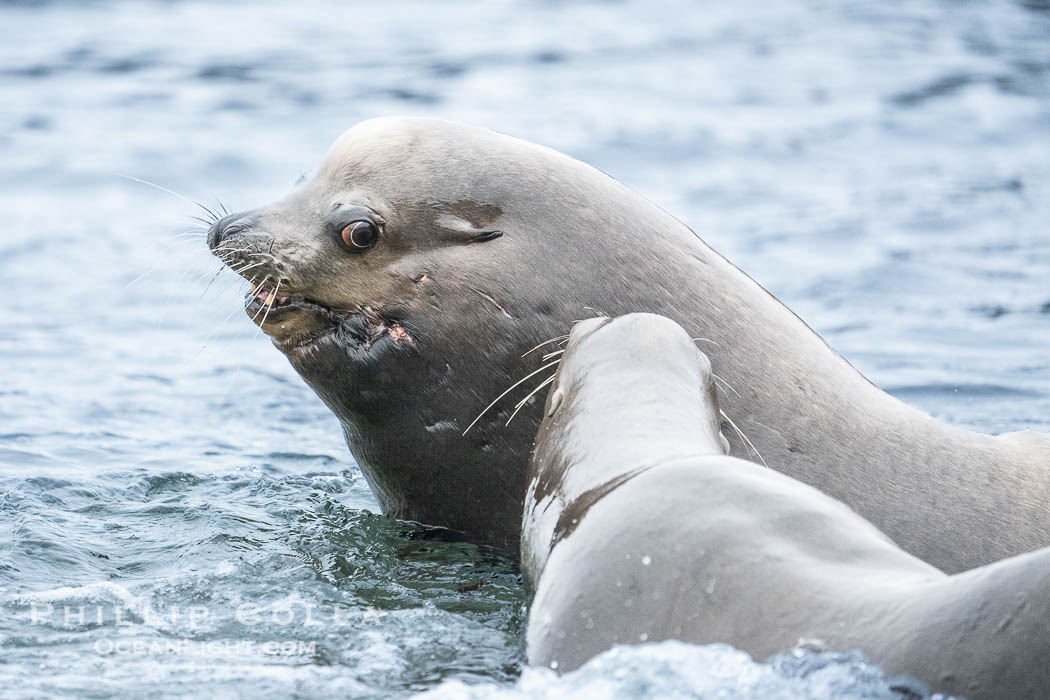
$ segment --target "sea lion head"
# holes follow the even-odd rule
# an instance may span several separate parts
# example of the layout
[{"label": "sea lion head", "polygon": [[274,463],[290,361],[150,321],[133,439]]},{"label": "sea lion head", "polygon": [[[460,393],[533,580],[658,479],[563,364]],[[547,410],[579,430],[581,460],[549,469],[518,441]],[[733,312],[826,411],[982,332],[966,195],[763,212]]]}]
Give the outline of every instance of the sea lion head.
[{"label": "sea lion head", "polygon": [[[523,359],[526,350],[568,330],[573,321],[599,310],[619,311],[639,303],[629,295],[650,287],[671,256],[660,252],[668,236],[659,234],[673,220],[603,173],[558,152],[488,130],[432,119],[382,118],[359,123],[339,138],[316,173],[287,197],[263,207],[226,216],[213,225],[207,238],[212,251],[251,284],[245,311],[339,418],[351,450],[387,514],[465,530],[476,539],[515,550],[529,453],[539,418],[539,407],[506,426],[515,402],[496,406],[464,437],[464,431],[492,399],[536,368],[537,353]],[[641,254],[648,262],[633,265],[630,258]]]},{"label": "sea lion head", "polygon": [[462,248],[498,239],[503,232],[493,226],[501,214],[500,206],[477,201],[477,188],[473,184],[435,178],[427,157],[448,160],[448,153],[437,153],[440,141],[419,139],[420,120],[381,119],[364,122],[346,132],[336,143],[316,176],[288,197],[270,205],[224,217],[212,226],[208,239],[211,250],[253,285],[245,303],[247,313],[293,361],[330,345],[356,351],[381,345],[408,346],[414,339],[405,324],[412,311],[432,295],[438,271],[446,269],[447,258],[464,256]]}]

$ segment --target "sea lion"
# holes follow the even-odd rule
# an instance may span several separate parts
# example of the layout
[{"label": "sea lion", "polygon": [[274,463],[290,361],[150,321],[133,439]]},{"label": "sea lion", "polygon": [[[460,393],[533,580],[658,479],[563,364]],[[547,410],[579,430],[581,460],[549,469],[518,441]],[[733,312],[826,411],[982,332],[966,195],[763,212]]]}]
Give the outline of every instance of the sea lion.
[{"label": "sea lion", "polygon": [[915,677],[937,690],[971,698],[1044,698],[1050,696],[1050,548],[951,576],[903,551],[849,508],[813,488],[769,468],[726,455],[720,432],[718,397],[711,363],[679,325],[662,316],[635,314],[613,319],[590,319],[574,326],[551,388],[531,464],[522,535],[522,569],[534,594],[526,634],[528,662],[567,671],[616,644],[675,639],[698,643],[729,643],[759,659],[789,649],[803,637],[832,651],[859,650],[890,673]]},{"label": "sea lion", "polygon": [[493,398],[537,368],[537,354],[522,356],[536,344],[566,332],[574,320],[592,315],[650,311],[670,316],[707,344],[727,388],[721,408],[739,429],[725,431],[735,455],[770,464],[852,506],[911,552],[951,572],[1037,548],[1050,540],[1050,443],[1043,439],[1009,440],[960,430],[929,417],[878,390],[769,293],[706,245],[686,226],[602,172],[555,151],[488,130],[431,119],[385,118],[360,123],[340,137],[315,175],[282,201],[218,220],[207,237],[211,248],[253,284],[246,310],[340,419],[348,444],[386,514],[458,529],[471,539],[516,552],[526,468],[540,416],[539,405],[526,405],[508,426],[518,395],[502,401],[464,433]]}]

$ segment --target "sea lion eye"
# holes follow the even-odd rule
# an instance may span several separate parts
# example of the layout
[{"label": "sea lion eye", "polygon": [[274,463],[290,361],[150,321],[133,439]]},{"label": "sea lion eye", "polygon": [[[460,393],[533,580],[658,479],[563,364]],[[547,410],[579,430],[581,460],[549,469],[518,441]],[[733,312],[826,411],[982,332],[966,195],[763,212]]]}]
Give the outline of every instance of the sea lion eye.
[{"label": "sea lion eye", "polygon": [[373,222],[366,220],[358,220],[352,222],[342,229],[341,236],[342,240],[345,246],[352,251],[358,252],[366,250],[373,246],[377,241],[379,232],[377,227]]}]

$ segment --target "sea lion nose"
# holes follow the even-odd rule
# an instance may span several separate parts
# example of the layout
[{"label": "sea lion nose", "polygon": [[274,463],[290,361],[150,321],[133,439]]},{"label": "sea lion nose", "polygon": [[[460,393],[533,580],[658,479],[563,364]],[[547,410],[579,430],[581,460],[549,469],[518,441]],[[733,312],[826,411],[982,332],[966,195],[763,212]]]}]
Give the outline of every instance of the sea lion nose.
[{"label": "sea lion nose", "polygon": [[215,221],[211,226],[207,234],[207,241],[210,249],[215,250],[222,242],[225,237],[235,230],[242,230],[243,226],[233,226],[244,218],[244,212],[240,212],[227,215]]}]

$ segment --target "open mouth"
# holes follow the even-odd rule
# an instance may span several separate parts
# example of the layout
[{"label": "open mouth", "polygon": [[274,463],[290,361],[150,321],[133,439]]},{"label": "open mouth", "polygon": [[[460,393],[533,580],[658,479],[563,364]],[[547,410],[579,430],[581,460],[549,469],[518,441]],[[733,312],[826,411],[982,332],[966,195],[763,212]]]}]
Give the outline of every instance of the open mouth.
[{"label": "open mouth", "polygon": [[245,295],[245,309],[255,322],[261,325],[298,311],[328,312],[329,309],[315,301],[307,299],[303,295],[295,293],[284,295],[279,295],[277,290],[268,288],[261,285]]},{"label": "open mouth", "polygon": [[369,349],[383,338],[388,338],[396,346],[413,345],[413,338],[399,321],[385,317],[376,310],[363,308],[353,311],[331,308],[296,293],[280,294],[280,284],[274,290],[261,285],[245,295],[245,311],[274,341],[280,349],[288,351],[309,346],[323,339],[338,336],[354,347]]}]

